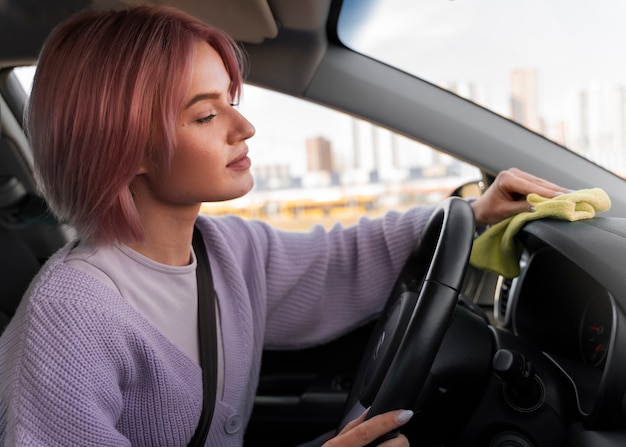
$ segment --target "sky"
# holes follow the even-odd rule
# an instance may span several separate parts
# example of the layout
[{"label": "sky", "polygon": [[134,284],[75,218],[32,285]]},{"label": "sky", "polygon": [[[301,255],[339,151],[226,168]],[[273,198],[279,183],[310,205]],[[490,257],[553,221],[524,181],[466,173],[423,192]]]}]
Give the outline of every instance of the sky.
[{"label": "sky", "polygon": [[[371,3],[367,26],[347,33],[345,37],[355,47],[435,83],[466,81],[480,83],[487,102],[500,113],[507,112],[509,72],[516,68],[537,68],[540,94],[540,113],[549,120],[558,120],[569,105],[566,97],[596,81],[626,84],[626,61],[623,51],[626,35],[624,20],[626,16],[626,2],[622,0],[440,0],[385,0]],[[348,3],[358,4],[361,0],[349,0]]]}]

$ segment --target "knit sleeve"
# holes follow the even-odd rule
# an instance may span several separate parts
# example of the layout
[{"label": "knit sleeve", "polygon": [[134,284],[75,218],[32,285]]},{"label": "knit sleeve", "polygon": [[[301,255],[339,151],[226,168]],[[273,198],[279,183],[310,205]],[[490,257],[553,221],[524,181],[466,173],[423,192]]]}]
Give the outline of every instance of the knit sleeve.
[{"label": "knit sleeve", "polygon": [[63,294],[48,285],[43,280],[41,287],[34,292],[39,297],[35,302],[23,307],[3,336],[0,355],[3,389],[0,420],[6,425],[1,427],[5,445],[17,446],[22,445],[71,446],[85,445],[96,446],[129,446],[130,442],[115,428],[124,404],[121,391],[125,380],[116,366],[121,364],[119,351],[123,351],[118,323],[99,305],[97,293],[89,293],[89,289],[72,290],[74,283],[65,280]]},{"label": "knit sleeve", "polygon": [[417,207],[405,213],[390,212],[381,218],[372,220],[364,218],[355,226],[344,228],[338,225],[327,232],[320,226],[305,234],[270,232],[268,237],[267,274],[267,313],[266,346],[273,348],[287,348],[314,345],[330,340],[371,319],[381,310],[404,263],[419,237],[432,212],[432,207]]}]

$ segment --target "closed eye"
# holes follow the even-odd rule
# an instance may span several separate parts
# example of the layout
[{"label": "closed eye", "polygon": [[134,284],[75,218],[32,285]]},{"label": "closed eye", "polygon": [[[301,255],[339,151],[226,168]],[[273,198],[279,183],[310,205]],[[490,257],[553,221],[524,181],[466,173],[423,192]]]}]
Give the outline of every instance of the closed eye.
[{"label": "closed eye", "polygon": [[213,114],[211,114],[196,120],[197,123],[204,124],[208,123],[217,115]]}]

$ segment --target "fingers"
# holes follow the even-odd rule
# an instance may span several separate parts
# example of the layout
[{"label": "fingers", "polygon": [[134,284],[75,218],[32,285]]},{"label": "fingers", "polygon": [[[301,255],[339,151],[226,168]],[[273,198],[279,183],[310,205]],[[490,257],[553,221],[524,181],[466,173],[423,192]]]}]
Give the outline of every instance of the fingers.
[{"label": "fingers", "polygon": [[[409,421],[413,415],[413,411],[403,410],[397,410],[374,416],[368,420],[364,420],[365,413],[355,420],[351,422],[335,437],[325,443],[323,447],[363,447],[376,440],[382,436],[397,429]],[[409,444],[405,436],[401,435],[386,441],[380,445],[386,447],[407,447]]]},{"label": "fingers", "polygon": [[378,443],[378,447],[406,447],[410,446],[410,444],[408,440],[404,435],[400,434],[396,437],[388,440],[379,444]]},{"label": "fingers", "polygon": [[480,198],[472,204],[477,225],[488,225],[496,223],[506,218],[519,213],[532,211],[532,207],[526,200],[527,194],[534,193],[547,198],[552,198],[571,191],[565,188],[516,168],[511,168],[499,173],[494,182]]},{"label": "fingers", "polygon": [[512,168],[500,173],[496,179],[500,181],[500,187],[509,193],[525,197],[531,193],[535,193],[543,197],[552,198],[558,195],[569,192],[569,190],[546,180],[538,177],[516,168]]},{"label": "fingers", "polygon": [[367,416],[369,409],[368,407],[358,418],[351,421],[343,428],[339,434],[342,434],[349,431],[364,421]]}]

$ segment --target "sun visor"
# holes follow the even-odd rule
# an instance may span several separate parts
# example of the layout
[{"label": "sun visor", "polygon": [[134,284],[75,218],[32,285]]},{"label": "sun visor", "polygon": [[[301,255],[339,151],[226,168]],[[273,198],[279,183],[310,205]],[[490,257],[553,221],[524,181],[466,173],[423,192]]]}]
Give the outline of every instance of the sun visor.
[{"label": "sun visor", "polygon": [[260,43],[267,38],[274,38],[278,32],[278,26],[267,0],[206,0],[202,2],[194,0],[94,0],[93,5],[97,8],[120,8],[145,4],[153,4],[171,6],[178,8],[227,33],[237,40],[248,43]]}]

